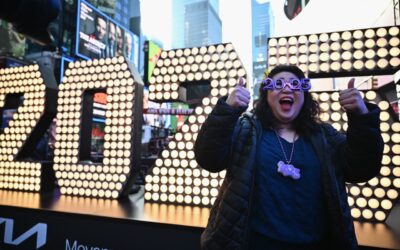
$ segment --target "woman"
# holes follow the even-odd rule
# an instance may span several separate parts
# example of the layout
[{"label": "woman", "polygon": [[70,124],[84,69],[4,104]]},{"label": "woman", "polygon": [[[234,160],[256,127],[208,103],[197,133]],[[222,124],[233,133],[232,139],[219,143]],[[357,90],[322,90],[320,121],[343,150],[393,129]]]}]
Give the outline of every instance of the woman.
[{"label": "woman", "polygon": [[202,235],[201,241],[202,249],[336,249],[357,249],[357,243],[345,189],[345,182],[365,182],[379,173],[383,149],[383,141],[380,135],[379,124],[379,110],[376,105],[364,103],[358,90],[354,88],[354,78],[349,83],[347,89],[340,92],[339,102],[348,115],[348,123],[347,136],[338,133],[331,125],[322,123],[318,119],[319,112],[318,105],[309,92],[310,83],[298,67],[282,65],[274,68],[260,86],[260,99],[254,111],[241,116],[246,109],[250,100],[250,95],[243,85],[243,79],[239,79],[239,84],[227,98],[221,98],[203,125],[195,145],[195,156],[200,166],[209,171],[216,172],[227,169],[226,176],[210,214],[208,225]]}]

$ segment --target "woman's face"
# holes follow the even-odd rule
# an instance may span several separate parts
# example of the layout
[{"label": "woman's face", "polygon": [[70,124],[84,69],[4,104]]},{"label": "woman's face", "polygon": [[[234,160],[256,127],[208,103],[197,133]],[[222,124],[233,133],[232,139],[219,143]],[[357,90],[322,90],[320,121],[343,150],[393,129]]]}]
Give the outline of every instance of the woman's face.
[{"label": "woman's face", "polygon": [[[289,124],[293,122],[299,114],[304,102],[304,91],[299,91],[291,90],[289,86],[286,85],[283,89],[268,90],[267,95],[267,100],[273,114],[279,123],[285,124]],[[277,74],[271,79],[276,80],[281,79],[285,82],[289,82],[293,79],[297,79],[300,80],[296,75],[290,72],[281,72]]]}]

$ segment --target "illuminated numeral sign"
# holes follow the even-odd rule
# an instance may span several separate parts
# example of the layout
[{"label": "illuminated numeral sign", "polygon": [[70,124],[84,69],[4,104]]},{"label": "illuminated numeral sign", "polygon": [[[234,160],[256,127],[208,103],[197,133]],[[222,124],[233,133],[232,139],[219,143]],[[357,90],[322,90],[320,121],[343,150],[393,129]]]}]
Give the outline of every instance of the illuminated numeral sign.
[{"label": "illuminated numeral sign", "polygon": [[[31,153],[54,117],[57,108],[57,122],[54,167],[57,180],[63,194],[104,198],[115,198],[128,194],[139,166],[140,132],[141,128],[143,87],[140,78],[122,57],[70,63],[57,97],[55,81],[48,69],[34,65],[0,70],[0,107],[4,113],[1,122],[3,128],[0,134],[0,188],[35,191],[40,190],[42,163],[34,162]],[[246,73],[238,56],[231,44],[220,44],[196,48],[171,50],[162,52],[150,80],[149,99],[160,102],[173,101],[189,101],[192,88],[200,85],[203,90],[200,95],[201,99],[188,119],[156,161],[151,173],[146,176],[145,200],[158,202],[209,206],[213,204],[226,172],[210,173],[200,168],[194,158],[193,146],[199,130],[220,96],[227,95],[236,84],[239,76],[245,77]],[[400,183],[400,124],[390,117],[388,102],[372,91],[362,92],[366,100],[376,102],[382,110],[381,117],[381,130],[385,145],[380,175],[365,183],[348,185],[349,201],[354,219],[370,221],[384,221],[399,197]],[[90,131],[87,125],[91,123],[93,99],[106,106],[105,116],[104,157],[99,164],[88,161]],[[338,92],[312,93],[319,101],[322,112],[321,119],[332,124],[337,130],[347,130],[346,114],[342,112],[338,100]],[[4,112],[9,113],[9,121],[5,119]]]},{"label": "illuminated numeral sign", "polygon": [[[194,159],[193,146],[199,129],[219,97],[227,94],[230,88],[235,86],[238,76],[244,76],[245,73],[238,59],[234,56],[230,57],[230,53],[234,53],[233,47],[232,49],[231,44],[179,50],[163,51],[151,78],[149,99],[158,101],[177,100],[181,99],[180,94],[185,92],[179,87],[194,84],[201,80],[209,81],[211,86],[210,95],[202,99],[202,105],[195,108],[195,114],[190,116],[180,132],[178,132],[156,162],[151,174],[146,177],[145,200],[156,202],[211,206],[214,201],[225,173],[210,173],[198,167]],[[378,96],[376,92],[371,90],[365,93],[367,101],[377,102],[383,111],[381,117],[381,128],[385,143],[385,155],[382,162],[382,169],[380,175],[366,183],[358,185],[348,185],[349,199],[352,215],[356,220],[377,221],[384,221],[399,197],[400,179],[400,123],[391,121],[389,115],[389,103]],[[322,109],[321,120],[332,123],[337,130],[347,130],[346,114],[341,111],[338,101],[338,92],[326,93],[313,93],[319,101]]]},{"label": "illuminated numeral sign", "polygon": [[[54,156],[54,169],[62,194],[106,198],[116,198],[129,193],[139,166],[140,154],[139,155],[141,129],[143,85],[139,76],[128,64],[123,57],[70,63],[59,90],[57,121],[57,132]],[[106,101],[104,145],[103,158],[101,163],[90,162],[90,138],[92,117],[90,117],[94,97],[98,99],[102,96],[101,101]],[[95,95],[100,91],[106,94],[106,100],[104,100],[104,95]]]},{"label": "illuminated numeral sign", "polygon": [[279,64],[289,64],[298,66],[311,77],[330,77],[348,75],[361,75],[392,74],[399,68],[400,64],[400,29],[397,25],[392,27],[384,27],[378,28],[327,33],[305,35],[286,37],[270,38],[268,42],[268,64],[270,68]]},{"label": "illuminated numeral sign", "polygon": [[195,205],[209,205],[213,203],[218,193],[218,189],[225,175],[225,171],[218,173],[211,173],[198,167],[197,163],[194,158],[193,146],[200,128],[216,103],[219,97],[226,95],[237,83],[237,79],[241,76],[245,77],[246,73],[238,56],[231,44],[221,44],[198,48],[170,50],[162,52],[150,79],[149,92],[149,99],[156,101],[174,101],[187,99],[191,88],[203,83],[208,87],[209,92],[203,97],[200,104],[194,109],[194,114],[190,115],[180,131],[175,134],[174,138],[156,161],[151,174],[146,176],[145,199],[153,201]]},{"label": "illuminated numeral sign", "polygon": [[[2,110],[2,121],[4,129],[0,132],[0,188],[18,190],[39,191],[41,187],[41,170],[43,164],[38,162],[32,155],[38,142],[46,131],[57,112],[56,143],[54,153],[54,170],[62,194],[107,198],[116,198],[129,193],[140,164],[140,150],[134,150],[140,148],[143,85],[137,72],[125,62],[124,57],[70,63],[57,97],[57,88],[53,74],[46,68],[36,65],[0,70],[0,106]],[[90,163],[90,140],[94,99],[106,107],[105,116],[104,157],[100,163]]]},{"label": "illuminated numeral sign", "polygon": [[[381,170],[379,175],[365,183],[359,184],[347,184],[347,189],[349,196],[348,201],[351,208],[351,214],[356,220],[377,221],[384,221],[387,217],[391,209],[399,198],[400,188],[400,123],[395,121],[390,115],[389,107],[390,103],[381,98],[376,92],[371,90],[362,93],[366,101],[377,103],[382,111],[380,116],[382,136],[385,144]],[[338,100],[339,96],[339,92],[322,92],[320,93],[313,93],[314,97],[319,101],[322,113],[320,117],[322,121],[330,123],[339,131],[343,131],[347,130],[347,118],[346,113],[342,111]]]},{"label": "illuminated numeral sign", "polygon": [[30,191],[39,191],[41,186],[42,164],[34,161],[33,153],[36,145],[47,129],[56,113],[56,108],[57,88],[55,79],[50,69],[43,66],[35,65],[28,66],[0,69],[0,107],[3,115],[1,118],[2,128],[0,134],[0,189],[10,189]]}]

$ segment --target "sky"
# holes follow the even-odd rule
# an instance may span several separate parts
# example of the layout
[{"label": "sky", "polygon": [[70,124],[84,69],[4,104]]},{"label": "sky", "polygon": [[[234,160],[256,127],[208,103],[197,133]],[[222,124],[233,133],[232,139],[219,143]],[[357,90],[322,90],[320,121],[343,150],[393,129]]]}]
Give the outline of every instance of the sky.
[{"label": "sky", "polygon": [[156,39],[163,42],[165,48],[168,49],[171,47],[172,25],[172,0],[141,0],[141,18],[142,32],[150,38]]},{"label": "sky", "polygon": [[[231,42],[233,45],[241,60],[243,65],[249,75],[252,68],[252,49],[251,26],[251,0],[220,0],[220,16],[222,23],[222,32],[223,42]],[[250,73],[249,79],[251,77]],[[251,83],[251,79],[249,80]]]},{"label": "sky", "polygon": [[[271,2],[273,13],[275,20],[274,37],[305,34],[328,32],[383,26],[390,26],[394,24],[393,11],[393,0],[310,0],[308,4],[300,14],[291,21],[285,16],[283,10],[285,0],[259,0],[259,2]],[[234,46],[246,70],[251,77],[252,59],[251,40],[251,0],[220,0],[220,16],[222,23],[223,42],[231,42]],[[165,49],[170,49],[172,37],[172,0],[141,0],[142,16],[142,28],[144,32],[148,37],[159,40],[163,43]]]},{"label": "sky", "polygon": [[310,0],[308,4],[300,14],[291,21],[287,19],[283,12],[283,4],[284,0],[271,0],[276,22],[275,30],[276,32],[275,36],[283,36],[304,34],[328,32],[340,31],[393,25],[393,0],[388,0]]},{"label": "sky", "polygon": [[[251,0],[220,0],[220,17],[222,21],[223,42],[232,42],[247,71],[251,69]],[[142,22],[142,29],[148,37],[161,41],[163,44],[165,49],[171,49],[172,31],[172,0],[141,0]],[[240,27],[240,34],[238,34],[238,27]]]}]

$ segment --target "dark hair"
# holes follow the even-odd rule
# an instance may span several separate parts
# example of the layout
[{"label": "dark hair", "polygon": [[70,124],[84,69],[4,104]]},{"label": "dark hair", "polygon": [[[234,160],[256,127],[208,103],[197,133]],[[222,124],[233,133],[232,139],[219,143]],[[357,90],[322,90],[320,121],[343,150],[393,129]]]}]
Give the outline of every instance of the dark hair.
[{"label": "dark hair", "polygon": [[[306,91],[304,93],[304,102],[299,114],[294,121],[294,125],[297,133],[306,137],[309,137],[314,131],[318,130],[318,123],[320,123],[319,114],[320,112],[318,104],[313,97],[310,92]],[[256,115],[265,129],[275,125],[273,124],[276,123],[276,119],[273,114],[268,103],[267,98],[267,91],[263,91],[260,85],[259,92],[259,99],[256,106],[254,111]],[[279,65],[275,67],[268,73],[267,77],[271,78],[281,72],[290,72],[297,76],[300,79],[305,77],[305,75],[301,69],[296,66],[290,65]]]}]

